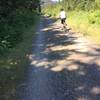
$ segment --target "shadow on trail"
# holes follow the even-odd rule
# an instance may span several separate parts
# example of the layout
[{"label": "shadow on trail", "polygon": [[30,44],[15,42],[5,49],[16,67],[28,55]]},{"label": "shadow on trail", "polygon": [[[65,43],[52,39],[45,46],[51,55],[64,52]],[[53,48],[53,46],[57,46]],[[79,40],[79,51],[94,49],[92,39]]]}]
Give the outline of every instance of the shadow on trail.
[{"label": "shadow on trail", "polygon": [[[65,34],[59,30],[57,30],[52,27],[53,23],[52,20],[44,18],[43,24],[45,20],[45,24],[41,30],[41,32],[37,34],[36,43],[33,44],[33,52],[34,53],[29,56],[31,63],[31,64],[28,71],[27,80],[27,84],[21,89],[22,93],[20,97],[21,99],[22,100],[100,100],[100,65],[98,64],[100,60],[100,53],[93,53],[92,55],[91,51],[89,52],[81,52],[76,49],[72,47],[72,48],[70,47],[75,45],[75,41],[78,37],[73,36],[74,33],[70,32]],[[99,49],[94,48],[94,51],[100,51]]]}]

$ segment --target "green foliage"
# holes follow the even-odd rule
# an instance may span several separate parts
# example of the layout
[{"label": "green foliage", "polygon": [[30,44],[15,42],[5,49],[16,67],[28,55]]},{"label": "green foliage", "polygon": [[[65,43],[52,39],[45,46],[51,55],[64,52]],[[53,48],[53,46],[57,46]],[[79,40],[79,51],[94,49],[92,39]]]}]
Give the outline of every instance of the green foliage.
[{"label": "green foliage", "polygon": [[[7,17],[7,19],[2,19],[0,23],[0,46],[3,47],[3,46],[7,48],[12,47],[17,43],[21,41],[19,40],[22,40],[22,28],[24,28],[28,25],[26,24],[30,25],[30,21],[34,20],[32,18],[33,17],[32,13],[30,17],[29,17],[30,13],[26,12],[28,13],[25,12],[25,13],[20,12],[22,13],[16,12],[14,12],[14,13]],[[30,18],[31,17],[31,19]]]},{"label": "green foliage", "polygon": [[21,80],[22,80],[25,74],[26,67],[27,63],[28,59],[27,61],[26,55],[28,51],[32,44],[30,43],[32,42],[33,30],[30,33],[24,32],[28,29],[30,29],[30,26],[34,25],[38,17],[37,15],[38,9],[40,12],[40,0],[0,0],[0,100],[15,100],[15,97],[14,99],[10,99],[14,96],[15,96],[16,88]]},{"label": "green foliage", "polygon": [[90,13],[88,17],[90,25],[91,24],[96,24],[100,25],[100,11],[98,10],[94,11],[93,13],[93,11]]},{"label": "green foliage", "polygon": [[44,8],[43,11],[46,15],[49,15],[53,17],[59,17],[59,12],[61,8],[61,5],[59,4],[55,5],[49,5],[49,6]]},{"label": "green foliage", "polygon": [[94,9],[95,10],[100,9],[100,0],[63,0],[62,4],[62,8],[63,7],[68,10],[76,10],[74,9],[81,10],[89,10]]},{"label": "green foliage", "polygon": [[15,46],[16,44],[22,40],[23,30],[25,28],[32,24],[34,21],[34,16],[35,16],[32,12],[26,11],[25,11],[21,12],[23,11],[19,12],[20,11],[12,13],[8,16],[7,15],[7,19],[2,19],[0,23],[0,46],[1,48],[5,47],[7,50],[7,48],[11,48]]},{"label": "green foliage", "polygon": [[[5,49],[7,49],[8,48],[6,43],[8,43],[8,41],[6,41],[7,39],[11,42],[9,44],[14,47],[11,49],[9,49],[9,52],[4,52],[3,50],[4,54],[1,56],[0,54],[0,100],[17,100],[16,96],[15,96],[17,88],[18,87],[20,86],[20,81],[21,83],[24,79],[25,73],[27,69],[28,63],[28,58],[27,56],[31,50],[32,46],[33,37],[34,33],[35,25],[37,21],[38,19],[39,21],[39,16],[38,16],[34,13],[28,11],[20,12],[20,14],[19,11],[14,13],[13,14],[14,19],[10,21],[10,25],[8,25],[8,22],[6,27],[8,32],[9,29],[9,33],[6,33],[11,35],[9,36],[13,36],[8,38],[2,43],[6,46]],[[15,40],[15,44],[10,44],[14,42]],[[4,33],[2,36],[4,37]],[[21,36],[18,35],[20,34]],[[19,38],[19,42],[18,40]],[[13,34],[15,35],[12,35]]]},{"label": "green foliage", "polygon": [[79,12],[75,11],[69,12],[69,17],[67,21],[69,26],[72,27],[73,30],[77,32],[77,31],[84,35],[85,36],[86,36],[90,37],[93,41],[94,42],[98,44],[100,44],[100,28],[99,30],[100,24],[100,20],[99,22],[100,15],[100,11],[99,10],[93,11],[94,10],[90,11],[86,12],[88,11],[77,11]]},{"label": "green foliage", "polygon": [[0,3],[0,54],[2,54],[6,50],[15,46],[16,46],[16,44],[23,40],[23,28],[25,28],[32,24],[34,20],[34,16],[36,15],[36,13],[32,11],[36,10],[36,12],[38,8],[39,12],[41,8],[40,7],[40,0],[16,0],[18,1],[14,0],[1,0]]}]

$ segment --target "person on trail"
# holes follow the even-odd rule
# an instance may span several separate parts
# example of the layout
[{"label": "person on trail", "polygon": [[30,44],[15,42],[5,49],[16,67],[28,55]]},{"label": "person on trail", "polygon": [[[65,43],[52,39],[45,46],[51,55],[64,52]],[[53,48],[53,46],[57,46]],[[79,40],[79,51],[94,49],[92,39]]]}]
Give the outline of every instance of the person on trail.
[{"label": "person on trail", "polygon": [[61,23],[63,26],[63,28],[66,28],[66,24],[67,26],[66,21],[66,13],[63,8],[62,8],[60,12],[60,15]]}]

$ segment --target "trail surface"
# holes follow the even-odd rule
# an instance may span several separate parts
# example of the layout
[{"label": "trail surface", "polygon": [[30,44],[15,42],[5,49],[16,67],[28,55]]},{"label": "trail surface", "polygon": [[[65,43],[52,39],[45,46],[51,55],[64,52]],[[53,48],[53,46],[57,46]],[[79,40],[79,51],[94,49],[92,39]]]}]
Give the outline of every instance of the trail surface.
[{"label": "trail surface", "polygon": [[58,22],[56,22],[49,18],[43,17],[45,18],[42,18],[39,26],[36,33],[36,36],[33,42],[33,52],[29,57],[29,58],[31,62],[28,69],[27,76],[25,83],[21,87],[18,100],[100,100],[100,47],[90,43],[88,40],[79,34],[71,31],[64,33],[66,32],[61,31]]}]

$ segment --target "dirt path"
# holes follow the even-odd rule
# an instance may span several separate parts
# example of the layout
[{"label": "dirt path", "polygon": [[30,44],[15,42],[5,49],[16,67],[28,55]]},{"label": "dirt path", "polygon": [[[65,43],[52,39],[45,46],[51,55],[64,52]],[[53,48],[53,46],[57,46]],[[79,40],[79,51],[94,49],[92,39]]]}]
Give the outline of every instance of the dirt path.
[{"label": "dirt path", "polygon": [[65,33],[61,31],[57,22],[55,22],[48,18],[43,18],[36,34],[36,39],[34,40],[33,47],[33,54],[30,55],[31,64],[30,64],[25,84],[21,87],[21,91],[20,96],[18,100],[100,100],[100,47],[94,45],[90,43],[84,38],[78,34],[74,34],[76,33],[70,31],[66,33]]}]

